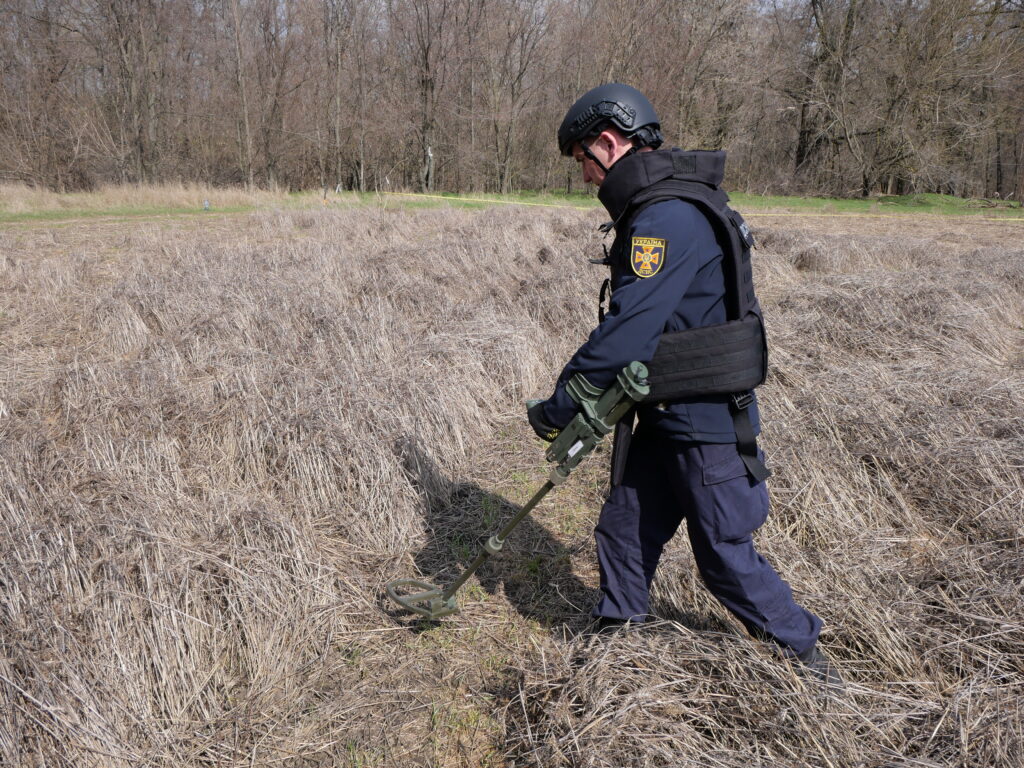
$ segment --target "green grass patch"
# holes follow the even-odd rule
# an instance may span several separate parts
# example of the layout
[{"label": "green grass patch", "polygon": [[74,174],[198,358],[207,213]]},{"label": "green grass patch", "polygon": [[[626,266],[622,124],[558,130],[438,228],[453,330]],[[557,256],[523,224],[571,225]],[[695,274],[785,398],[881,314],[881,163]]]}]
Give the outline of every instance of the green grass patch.
[{"label": "green grass patch", "polygon": [[[331,209],[339,206],[380,205],[402,209],[427,209],[451,205],[473,209],[481,209],[504,204],[551,208],[600,209],[601,204],[592,190],[570,193],[522,191],[504,195],[482,192],[421,194],[417,193],[329,192],[326,196],[319,190],[283,194],[249,204],[220,205],[212,204],[208,210],[200,206],[121,205],[109,207],[81,207],[8,212],[0,212],[0,223],[60,222],[70,220],[104,218],[125,219],[152,217],[181,217],[211,214],[235,214],[274,209],[295,210]],[[746,213],[775,212],[816,215],[883,215],[887,214],[965,216],[976,215],[1012,219],[1024,219],[1024,210],[1020,205],[997,201],[958,198],[946,195],[922,194],[851,199],[748,194],[736,193],[731,195],[734,207]]]},{"label": "green grass patch", "polygon": [[28,222],[58,222],[70,220],[108,218],[119,219],[126,219],[162,216],[176,217],[215,214],[233,214],[249,212],[255,210],[257,206],[240,206],[212,207],[208,210],[201,207],[154,207],[150,206],[138,207],[119,206],[103,209],[69,209],[32,211],[13,213],[0,213],[0,224]]}]

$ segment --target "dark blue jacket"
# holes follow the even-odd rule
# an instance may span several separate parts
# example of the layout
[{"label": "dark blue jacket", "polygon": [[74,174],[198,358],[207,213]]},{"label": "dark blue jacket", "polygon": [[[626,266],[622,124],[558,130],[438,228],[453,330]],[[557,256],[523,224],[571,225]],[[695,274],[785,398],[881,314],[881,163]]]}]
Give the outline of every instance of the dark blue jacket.
[{"label": "dark blue jacket", "polygon": [[[608,313],[570,360],[559,377],[554,394],[543,405],[543,415],[550,424],[562,428],[571,420],[579,408],[565,391],[565,385],[575,373],[583,373],[592,384],[603,389],[610,385],[618,371],[632,361],[650,362],[662,333],[726,322],[725,285],[722,269],[722,252],[708,220],[693,204],[680,200],[666,200],[640,210],[628,231],[617,232],[612,251],[612,296]],[[672,438],[688,442],[731,443],[737,441],[726,395],[695,398],[663,407],[652,404],[640,406],[637,411],[640,425]],[[639,278],[630,266],[633,237],[657,238],[666,241],[664,260],[657,272],[649,277]],[[756,434],[760,430],[756,403],[749,410]]]}]

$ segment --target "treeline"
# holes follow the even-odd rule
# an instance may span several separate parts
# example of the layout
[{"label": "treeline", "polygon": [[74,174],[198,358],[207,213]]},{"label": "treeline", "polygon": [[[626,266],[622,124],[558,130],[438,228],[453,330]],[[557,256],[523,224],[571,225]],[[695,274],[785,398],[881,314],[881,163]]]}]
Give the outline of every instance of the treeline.
[{"label": "treeline", "polygon": [[648,93],[660,113],[669,143],[692,148],[725,148],[730,152],[729,186],[750,191],[848,195],[926,191],[1021,200],[1024,188],[1024,0],[451,0],[1,0],[0,5],[0,177],[67,191],[107,182],[197,182],[293,188],[468,190],[565,189],[579,186],[572,162],[558,157],[553,135],[567,106],[587,88],[609,79],[631,83]]}]

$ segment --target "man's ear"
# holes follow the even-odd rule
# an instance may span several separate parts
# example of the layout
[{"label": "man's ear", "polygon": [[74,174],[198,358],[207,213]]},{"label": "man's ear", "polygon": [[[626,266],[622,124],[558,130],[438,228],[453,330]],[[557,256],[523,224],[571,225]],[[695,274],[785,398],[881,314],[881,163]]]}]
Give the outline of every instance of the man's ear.
[{"label": "man's ear", "polygon": [[618,145],[618,137],[611,130],[607,129],[600,132],[595,141],[600,142],[603,149],[611,156],[613,156]]}]

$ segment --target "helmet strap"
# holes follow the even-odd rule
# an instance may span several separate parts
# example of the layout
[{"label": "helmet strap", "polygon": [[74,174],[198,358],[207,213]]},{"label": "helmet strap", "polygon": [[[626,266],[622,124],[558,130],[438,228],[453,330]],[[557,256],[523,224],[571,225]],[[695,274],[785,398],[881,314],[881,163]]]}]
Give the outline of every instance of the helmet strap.
[{"label": "helmet strap", "polygon": [[583,153],[587,158],[591,160],[601,169],[604,174],[608,174],[609,170],[592,152],[589,146],[581,140],[580,145]]},{"label": "helmet strap", "polygon": [[636,146],[632,146],[608,168],[593,154],[586,142],[580,141],[581,148],[584,155],[595,163],[602,171],[606,175],[609,173],[611,168],[619,161],[639,151]]}]

